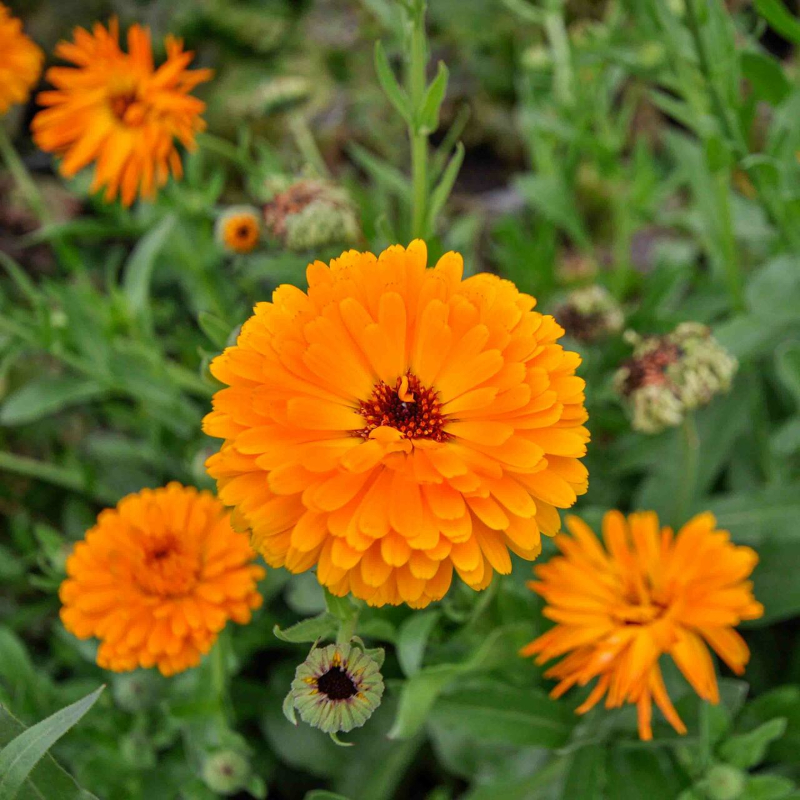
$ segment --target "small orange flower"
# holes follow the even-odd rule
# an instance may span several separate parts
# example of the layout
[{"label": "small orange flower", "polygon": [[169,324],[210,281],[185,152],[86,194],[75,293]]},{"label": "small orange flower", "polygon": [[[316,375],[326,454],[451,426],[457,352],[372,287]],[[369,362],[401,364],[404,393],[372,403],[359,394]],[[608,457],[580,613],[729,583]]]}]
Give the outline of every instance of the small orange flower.
[{"label": "small orange flower", "polygon": [[417,239],[407,249],[393,245],[379,256],[349,250],[327,265],[317,261],[308,267],[308,293],[288,284],[277,289],[271,302],[259,302],[236,342],[211,364],[212,373],[228,387],[219,391],[204,424],[207,433],[225,440],[220,452],[207,461],[208,472],[217,480],[221,500],[234,508],[234,525],[252,531],[252,541],[270,565],[301,572],[317,566],[317,579],[335,595],[351,593],[373,605],[406,603],[419,608],[445,596],[454,569],[472,589],[485,589],[494,574],[511,572],[510,550],[531,561],[541,552],[540,532],[552,535],[561,527],[557,508],[568,508],[587,487],[587,471],[579,461],[586,449],[584,381],[573,374],[581,359],[556,343],[564,331],[553,319],[532,310],[536,301],[496,275],[481,274],[462,281],[463,260],[457,253],[447,253],[429,270],[425,244]]},{"label": "small orange flower", "polygon": [[544,675],[560,679],[552,693],[556,698],[575,685],[584,686],[595,677],[599,680],[577,713],[586,713],[606,694],[606,708],[618,707],[627,702],[637,704],[640,739],[651,740],[651,703],[652,699],[679,734],[687,731],[667,694],[659,666],[660,655],[669,653],[698,696],[715,704],[720,700],[709,645],[736,674],[743,673],[750,651],[734,628],[740,621],[761,617],[764,607],[754,599],[749,577],[759,558],[751,548],[732,545],[729,533],[717,529],[714,516],[707,512],[694,517],[674,536],[670,527],[660,528],[655,512],[635,513],[626,518],[612,510],[603,519],[604,549],[590,528],[574,515],[566,519],[572,536],[560,535],[555,541],[563,554],[534,569],[540,580],[528,584],[547,601],[544,615],[558,624],[522,650],[522,656],[537,655],[537,664],[567,654]]},{"label": "small orange flower", "polygon": [[4,115],[12,105],[25,102],[32,87],[38,79],[43,61],[43,54],[40,48],[27,36],[22,31],[22,24],[20,20],[12,16],[8,8],[0,2],[0,116]]},{"label": "small orange flower", "polygon": [[223,504],[209,493],[174,483],[156,490],[146,489],[123,498],[114,509],[103,510],[83,541],[77,543],[66,564],[68,577],[60,586],[61,618],[67,629],[83,640],[93,636],[101,640],[96,663],[115,672],[155,666],[167,676],[198,664],[202,653],[207,653],[229,618],[243,625],[251,619],[251,610],[260,606],[262,600],[255,583],[265,574],[262,568],[251,563],[255,556],[246,536],[233,530]]},{"label": "small orange flower", "polygon": [[39,94],[37,101],[46,108],[38,113],[32,123],[34,138],[39,148],[62,157],[60,172],[69,178],[94,161],[96,166],[91,192],[105,187],[104,199],[111,202],[119,193],[124,205],[130,205],[136,197],[153,198],[157,188],[166,184],[170,171],[177,179],[183,172],[176,141],[191,149],[195,146],[195,135],[205,127],[200,115],[206,104],[189,94],[196,85],[211,78],[212,70],[187,70],[193,54],[183,50],[182,42],[170,36],[166,38],[167,61],[158,68],[154,68],[149,29],[134,24],[128,31],[128,54],[120,49],[118,22],[112,19],[107,30],[100,22],[95,24],[92,33],[80,28],[75,29],[74,42],[61,42],[56,49],[57,55],[77,66],[49,68],[45,77],[57,88]]},{"label": "small orange flower", "polygon": [[216,236],[219,243],[226,249],[234,253],[243,254],[251,252],[257,245],[260,239],[261,229],[259,215],[255,208],[248,206],[235,206],[228,209],[218,218],[216,228]]}]

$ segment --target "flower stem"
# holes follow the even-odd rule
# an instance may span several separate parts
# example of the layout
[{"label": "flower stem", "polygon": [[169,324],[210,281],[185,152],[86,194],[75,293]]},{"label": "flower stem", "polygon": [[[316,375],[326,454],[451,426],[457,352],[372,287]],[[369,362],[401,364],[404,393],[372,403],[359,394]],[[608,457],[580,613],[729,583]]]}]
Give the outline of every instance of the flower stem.
[{"label": "flower stem", "polygon": [[411,233],[413,238],[425,238],[427,231],[427,213],[428,193],[427,172],[428,150],[427,133],[421,130],[419,112],[422,106],[425,92],[427,52],[425,34],[425,3],[420,0],[416,0],[410,10],[412,25],[409,58],[408,81],[408,89],[412,112],[411,120],[409,124],[409,134],[411,145],[412,179],[412,222]]},{"label": "flower stem", "polygon": [[357,608],[354,614],[349,618],[345,620],[340,620],[339,627],[336,638],[336,644],[349,644],[355,632],[359,615],[359,611]]},{"label": "flower stem", "polygon": [[685,415],[681,430],[683,451],[683,466],[678,497],[676,505],[676,527],[684,524],[687,520],[695,494],[699,460],[699,439],[694,414],[690,411]]}]

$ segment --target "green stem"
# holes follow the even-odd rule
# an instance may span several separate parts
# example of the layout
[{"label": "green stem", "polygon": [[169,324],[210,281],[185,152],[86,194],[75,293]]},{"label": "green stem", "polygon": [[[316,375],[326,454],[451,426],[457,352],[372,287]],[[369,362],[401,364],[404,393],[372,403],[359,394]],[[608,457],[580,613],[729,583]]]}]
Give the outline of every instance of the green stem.
[{"label": "green stem", "polygon": [[678,498],[677,497],[675,521],[676,527],[684,524],[687,520],[695,494],[699,461],[699,437],[693,412],[687,411],[681,428],[683,452],[682,469]]},{"label": "green stem", "polygon": [[554,93],[559,102],[565,106],[571,106],[573,101],[572,82],[572,71],[569,39],[563,17],[563,8],[560,7],[556,10],[546,11],[544,18],[544,28],[553,54],[554,74]]},{"label": "green stem", "polygon": [[723,265],[726,275],[733,309],[739,312],[746,311],[746,302],[744,290],[744,283],[734,234],[729,195],[729,176],[727,170],[721,170],[714,175],[718,213],[720,226],[720,241],[723,260]]},{"label": "green stem", "polygon": [[217,704],[219,715],[227,721],[228,692],[226,662],[225,639],[223,634],[221,634],[212,648],[210,655],[210,669],[211,689]]},{"label": "green stem", "polygon": [[411,11],[412,26],[408,75],[408,88],[412,111],[412,117],[408,127],[411,146],[412,176],[412,224],[411,233],[413,238],[425,238],[427,233],[426,227],[428,194],[427,171],[428,149],[427,134],[420,130],[419,112],[423,103],[426,79],[425,71],[427,58],[425,34],[425,4],[417,1]]},{"label": "green stem", "polygon": [[355,612],[350,618],[344,620],[340,620],[339,627],[336,638],[336,644],[349,644],[355,632],[359,615],[359,611],[357,608]]}]

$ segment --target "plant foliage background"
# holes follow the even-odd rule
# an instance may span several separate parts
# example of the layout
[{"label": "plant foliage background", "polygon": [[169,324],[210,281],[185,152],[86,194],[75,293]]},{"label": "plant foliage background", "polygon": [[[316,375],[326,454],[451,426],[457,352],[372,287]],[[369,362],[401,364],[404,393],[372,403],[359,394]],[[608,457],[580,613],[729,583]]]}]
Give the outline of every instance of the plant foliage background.
[{"label": "plant foliage background", "polygon": [[[589,451],[590,489],[576,509],[593,524],[607,508],[656,510],[665,523],[678,524],[682,513],[711,509],[736,541],[758,549],[754,591],[767,613],[743,631],[753,655],[744,680],[723,675],[723,703],[706,709],[674,674],[667,677],[690,732],[681,738],[659,722],[654,743],[639,743],[630,710],[574,716],[580,692],[553,702],[541,670],[515,652],[546,627],[524,562],[481,594],[456,585],[444,601],[420,613],[401,608],[365,609],[356,632],[371,645],[386,648],[387,695],[372,720],[341,748],[309,726],[291,727],[280,705],[308,643],[336,632],[315,577],[270,570],[261,587],[266,602],[250,625],[224,631],[217,658],[170,680],[153,674],[110,675],[95,667],[93,646],[67,634],[58,619],[57,590],[71,543],[82,537],[99,510],[131,492],[172,481],[212,488],[202,463],[217,446],[199,431],[215,385],[205,368],[257,302],[283,282],[304,286],[307,262],[339,255],[339,244],[292,252],[276,239],[248,255],[228,256],[214,239],[215,217],[229,203],[268,201],[270,185],[306,175],[327,176],[351,195],[362,231],[354,245],[373,250],[410,238],[414,224],[406,124],[380,88],[373,53],[380,38],[388,68],[400,72],[407,48],[405,10],[393,0],[77,2],[10,3],[46,52],[72,29],[112,15],[179,35],[217,75],[199,94],[208,102],[209,131],[186,161],[186,179],[127,211],[88,194],[88,176],[64,183],[26,132],[35,104],[17,109],[3,121],[47,203],[42,225],[8,172],[0,173],[0,337],[0,747],[22,730],[108,683],[92,709],[33,770],[18,797],[176,798],[202,800],[218,796],[204,776],[211,753],[234,750],[245,757],[248,769],[235,797],[314,798],[464,800],[800,798],[800,581],[800,85],[797,58],[800,24],[792,4],[774,0],[429,0],[430,80],[440,59],[450,71],[446,94],[431,127],[431,186],[444,179],[427,230],[432,257],[452,248],[463,252],[468,271],[496,271],[539,299],[539,309],[553,313],[574,287],[600,283],[622,303],[626,327],[643,334],[667,332],[684,320],[705,322],[741,363],[733,389],[697,414],[698,449],[674,428],[653,437],[632,431],[611,376],[631,350],[620,335],[570,346],[581,351],[593,442]],[[726,796],[723,764],[750,773],[747,785]]]}]

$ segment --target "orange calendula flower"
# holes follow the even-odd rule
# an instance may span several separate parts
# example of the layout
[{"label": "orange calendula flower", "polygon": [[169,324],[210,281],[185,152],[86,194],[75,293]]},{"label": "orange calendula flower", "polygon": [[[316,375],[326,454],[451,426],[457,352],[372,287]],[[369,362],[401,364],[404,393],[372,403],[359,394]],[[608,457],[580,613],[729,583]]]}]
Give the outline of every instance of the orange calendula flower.
[{"label": "orange calendula flower", "polygon": [[4,115],[12,105],[25,102],[32,87],[38,79],[43,61],[43,54],[40,48],[27,36],[23,33],[21,21],[12,16],[8,8],[0,2],[0,116]]},{"label": "orange calendula flower", "polygon": [[553,534],[561,527],[557,508],[569,507],[587,487],[587,471],[579,461],[586,449],[584,381],[573,374],[581,359],[556,343],[564,331],[552,318],[533,311],[536,300],[495,275],[481,274],[462,281],[463,260],[457,253],[447,253],[429,270],[425,244],[417,239],[407,249],[393,245],[379,256],[349,250],[327,265],[318,261],[307,267],[308,292],[286,285],[275,290],[272,301],[258,304],[236,342],[212,363],[212,373],[228,386],[217,393],[204,430],[226,442],[206,463],[224,503],[234,507],[233,524],[252,530],[252,541],[269,564],[300,573],[316,565],[318,581],[339,596],[351,593],[373,605],[406,603],[417,608],[444,597],[454,569],[472,589],[485,589],[495,572],[511,572],[510,550],[529,560],[541,550],[540,533]]},{"label": "orange calendula flower", "polygon": [[246,536],[233,530],[223,504],[211,494],[171,482],[167,487],[154,490],[146,489],[123,498],[115,508],[102,511],[96,524],[75,547],[67,562],[67,578],[60,587],[61,618],[67,629],[83,640],[94,636],[101,640],[96,663],[115,672],[157,666],[163,674],[170,675],[198,664],[202,653],[208,652],[229,618],[243,625],[251,619],[251,610],[260,606],[262,599],[255,585],[265,572],[252,562],[255,556]]},{"label": "orange calendula flower", "polygon": [[760,618],[764,608],[753,597],[750,575],[759,558],[751,548],[732,545],[728,531],[717,530],[714,515],[705,512],[691,519],[675,536],[670,528],[660,528],[655,512],[634,513],[627,518],[613,510],[603,517],[604,548],[590,528],[577,517],[569,516],[566,524],[573,536],[559,535],[555,541],[563,554],[534,569],[539,579],[528,584],[548,603],[543,614],[558,624],[522,650],[522,656],[537,655],[537,663],[567,656],[544,674],[560,681],[551,694],[557,698],[574,685],[584,686],[595,677],[599,680],[577,713],[586,713],[605,695],[607,708],[619,707],[626,702],[637,704],[640,739],[652,739],[651,718],[653,700],[677,732],[687,732],[667,694],[658,661],[662,653],[670,655],[698,696],[713,703],[720,701],[714,667],[707,645],[737,674],[741,674],[749,658],[749,649],[734,628],[741,620]]},{"label": "orange calendula flower", "polygon": [[94,161],[95,171],[91,192],[105,187],[104,200],[111,201],[119,194],[124,205],[130,205],[136,197],[153,198],[157,188],[165,184],[171,171],[176,178],[183,173],[176,141],[191,149],[195,146],[195,135],[205,127],[200,115],[206,104],[189,94],[197,84],[210,79],[212,71],[207,69],[187,70],[193,54],[183,50],[182,42],[170,36],[166,39],[167,60],[158,69],[154,68],[149,29],[134,24],[128,31],[128,54],[120,48],[118,22],[112,19],[107,30],[100,22],[95,24],[91,33],[81,28],[76,29],[73,42],[60,42],[55,54],[77,66],[50,68],[45,75],[56,90],[41,92],[36,100],[46,108],[38,113],[31,124],[34,138],[39,148],[62,157],[60,172],[69,178]]},{"label": "orange calendula flower", "polygon": [[250,206],[234,206],[225,210],[218,218],[215,228],[215,234],[218,242],[227,250],[233,253],[243,254],[251,252],[258,244],[261,233],[261,226],[258,211]]}]

